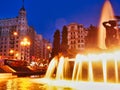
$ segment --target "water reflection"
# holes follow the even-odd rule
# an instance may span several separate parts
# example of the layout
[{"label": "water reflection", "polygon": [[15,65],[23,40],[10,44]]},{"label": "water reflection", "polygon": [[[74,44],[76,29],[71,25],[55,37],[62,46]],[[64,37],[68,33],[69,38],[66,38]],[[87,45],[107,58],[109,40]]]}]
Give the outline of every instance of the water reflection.
[{"label": "water reflection", "polygon": [[37,83],[32,82],[32,79],[34,78],[13,78],[11,79],[0,79],[0,90],[72,90],[74,89],[60,87],[54,86],[50,86],[45,84]]}]

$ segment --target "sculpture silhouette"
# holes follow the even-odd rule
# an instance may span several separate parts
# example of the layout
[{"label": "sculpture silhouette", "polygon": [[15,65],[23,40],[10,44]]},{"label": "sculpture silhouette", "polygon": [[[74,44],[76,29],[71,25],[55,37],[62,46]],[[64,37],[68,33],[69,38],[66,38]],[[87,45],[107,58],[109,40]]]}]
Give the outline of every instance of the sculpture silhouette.
[{"label": "sculpture silhouette", "polygon": [[114,28],[117,26],[117,22],[115,20],[111,20],[107,22],[103,22],[103,25],[106,29],[106,34],[105,43],[107,47],[108,48],[109,48],[117,43],[117,30]]}]

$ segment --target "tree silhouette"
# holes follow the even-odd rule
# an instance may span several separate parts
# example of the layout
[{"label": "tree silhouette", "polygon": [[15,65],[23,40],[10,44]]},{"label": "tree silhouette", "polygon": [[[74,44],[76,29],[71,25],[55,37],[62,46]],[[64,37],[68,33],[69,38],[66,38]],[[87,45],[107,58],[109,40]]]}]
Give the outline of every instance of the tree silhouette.
[{"label": "tree silhouette", "polygon": [[65,26],[63,26],[62,33],[62,37],[61,46],[61,50],[62,54],[66,55],[67,54],[68,44],[68,38],[67,40],[68,34],[67,27]]},{"label": "tree silhouette", "polygon": [[96,27],[92,25],[90,25],[88,29],[87,27],[88,33],[88,34],[86,38],[86,46],[89,48],[96,48],[97,46],[97,27]]},{"label": "tree silhouette", "polygon": [[53,44],[52,53],[52,58],[60,53],[60,31],[57,29],[54,34]]}]

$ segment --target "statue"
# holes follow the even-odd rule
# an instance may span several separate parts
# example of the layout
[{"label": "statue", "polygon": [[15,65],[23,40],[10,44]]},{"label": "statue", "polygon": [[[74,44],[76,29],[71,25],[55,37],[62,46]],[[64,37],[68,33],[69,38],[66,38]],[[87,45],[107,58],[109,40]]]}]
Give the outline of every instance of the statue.
[{"label": "statue", "polygon": [[115,27],[117,26],[117,22],[115,20],[111,20],[107,22],[103,22],[103,25],[106,29],[106,38],[105,39],[106,47],[109,48],[114,45],[116,45],[118,40],[117,39],[117,29]]}]

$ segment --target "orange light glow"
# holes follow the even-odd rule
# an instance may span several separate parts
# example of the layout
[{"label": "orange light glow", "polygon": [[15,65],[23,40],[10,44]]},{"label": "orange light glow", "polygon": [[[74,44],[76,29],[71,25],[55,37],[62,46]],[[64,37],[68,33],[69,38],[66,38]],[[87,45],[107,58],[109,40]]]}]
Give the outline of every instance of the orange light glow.
[{"label": "orange light glow", "polygon": [[21,41],[21,45],[24,46],[29,46],[30,45],[30,41],[26,38],[25,38]]},{"label": "orange light glow", "polygon": [[16,52],[15,57],[18,57],[20,55],[17,53]]},{"label": "orange light glow", "polygon": [[52,48],[49,46],[47,46],[47,49],[50,50]]},{"label": "orange light glow", "polygon": [[11,49],[10,52],[10,54],[13,54],[14,52],[15,51]]},{"label": "orange light glow", "polygon": [[13,35],[16,36],[19,34],[17,32],[13,32]]}]

